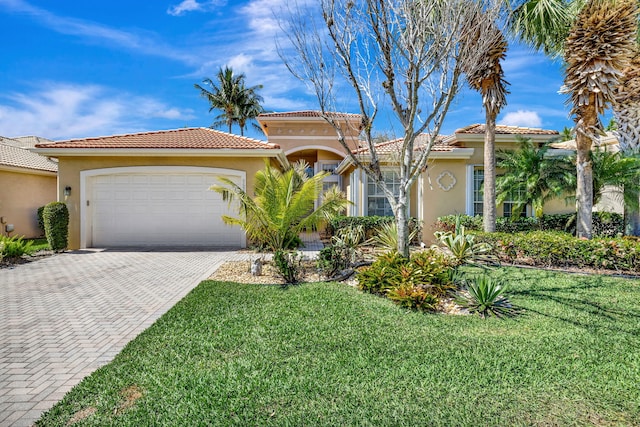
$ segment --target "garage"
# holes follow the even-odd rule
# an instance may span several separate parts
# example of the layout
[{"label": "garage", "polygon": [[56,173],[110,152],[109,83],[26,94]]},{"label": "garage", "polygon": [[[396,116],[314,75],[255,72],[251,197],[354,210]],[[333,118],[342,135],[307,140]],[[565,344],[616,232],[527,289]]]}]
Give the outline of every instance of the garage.
[{"label": "garage", "polygon": [[216,192],[209,190],[212,185],[219,184],[218,176],[227,177],[244,189],[245,172],[215,168],[189,167],[125,167],[83,172],[85,202],[81,206],[86,210],[82,217],[86,219],[84,240],[87,247],[127,247],[138,246],[149,247],[184,246],[237,248],[245,246],[245,235],[240,227],[226,225],[222,220],[222,215],[237,216],[237,204],[229,204]]}]

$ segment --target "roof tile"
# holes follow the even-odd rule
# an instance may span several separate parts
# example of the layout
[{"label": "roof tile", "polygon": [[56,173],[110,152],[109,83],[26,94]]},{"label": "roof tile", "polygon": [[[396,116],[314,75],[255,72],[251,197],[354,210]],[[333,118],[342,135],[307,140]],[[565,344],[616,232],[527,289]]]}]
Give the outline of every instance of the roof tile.
[{"label": "roof tile", "polygon": [[[303,111],[283,112],[263,113],[258,116],[258,119],[263,118],[319,118],[323,117],[323,113],[321,111],[311,110],[305,110]],[[337,117],[345,118],[349,118],[360,119],[362,115],[358,114],[349,113],[333,112],[327,112],[326,115]]]},{"label": "roof tile", "polygon": [[23,144],[15,139],[0,137],[0,165],[14,167],[53,172],[57,172],[59,164],[47,158],[31,152],[27,149],[22,147]]},{"label": "roof tile", "polygon": [[[560,132],[553,130],[549,130],[538,128],[520,127],[516,126],[496,125],[496,134],[532,135],[558,135]],[[454,132],[457,134],[484,134],[485,130],[485,124],[474,124],[458,129]]]},{"label": "roof tile", "polygon": [[36,148],[73,149],[266,149],[278,149],[279,145],[207,128],[185,128],[181,129],[159,131],[80,139],[67,140],[46,144],[37,144]]}]

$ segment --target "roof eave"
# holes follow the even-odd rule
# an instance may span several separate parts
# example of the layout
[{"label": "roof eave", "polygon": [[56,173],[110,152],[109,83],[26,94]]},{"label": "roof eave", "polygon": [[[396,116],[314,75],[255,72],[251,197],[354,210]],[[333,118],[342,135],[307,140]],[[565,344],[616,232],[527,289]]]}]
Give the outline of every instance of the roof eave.
[{"label": "roof eave", "polygon": [[25,167],[0,164],[0,171],[4,171],[16,173],[20,173],[36,175],[53,176],[57,176],[57,171],[47,170],[41,169],[37,169]]}]

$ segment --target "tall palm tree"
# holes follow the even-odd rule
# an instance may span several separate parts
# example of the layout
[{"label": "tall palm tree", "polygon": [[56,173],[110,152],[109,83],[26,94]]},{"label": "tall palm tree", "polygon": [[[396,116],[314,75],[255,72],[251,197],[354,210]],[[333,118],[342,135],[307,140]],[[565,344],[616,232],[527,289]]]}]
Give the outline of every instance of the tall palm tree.
[{"label": "tall palm tree", "polygon": [[[491,19],[483,19],[479,17],[473,21],[486,23],[486,25],[478,27],[464,38],[470,49],[476,49],[478,45],[483,52],[477,52],[477,60],[466,63],[464,69],[468,84],[482,95],[482,100],[485,111],[484,156],[484,186],[483,223],[485,232],[494,232],[496,228],[497,209],[496,204],[496,169],[495,146],[495,129],[497,117],[500,111],[506,104],[507,85],[501,63],[506,56],[507,42],[504,35]],[[475,43],[477,38],[484,38],[485,42],[479,44]],[[484,13],[479,10],[478,15]]]},{"label": "tall palm tree", "polygon": [[[618,8],[622,10],[626,7],[637,9],[637,2],[629,1],[603,0],[516,0],[514,12],[511,19],[510,26],[513,32],[518,35],[521,39],[552,57],[558,57],[567,52],[566,47],[571,28],[577,23],[578,17],[608,7],[612,9]],[[581,205],[583,221],[579,221],[578,227],[588,228],[580,231],[580,235],[591,236],[590,214],[585,218],[587,206]],[[591,35],[605,27],[605,23],[594,16],[591,22],[594,26],[591,30],[581,33],[586,36]],[[578,134],[582,143],[579,157],[584,161],[585,137],[583,128]],[[618,120],[619,125],[624,120],[629,120],[630,126],[637,127],[638,120],[628,116]],[[578,163],[578,174],[589,169],[584,169],[586,163]],[[584,184],[588,177],[584,177],[580,180],[583,189],[588,188]],[[610,77],[617,77],[620,69],[616,69]],[[627,13],[627,18],[622,18],[621,22],[630,24]],[[575,50],[574,58],[579,57],[579,51]],[[610,102],[610,94],[607,90],[606,99]],[[628,85],[623,81],[623,93]],[[636,34],[637,42],[640,42],[640,34]],[[616,50],[618,42],[610,47]],[[634,25],[638,26],[637,14]],[[605,96],[596,96],[602,101]],[[586,93],[583,99],[589,101]],[[580,48],[586,48],[587,44],[583,44]],[[613,82],[609,82],[605,85],[610,86]],[[600,106],[595,109],[601,111]]]},{"label": "tall palm tree", "polygon": [[[640,43],[637,43],[635,55],[632,59],[631,64],[625,71],[618,88],[613,106],[614,115],[618,124],[617,129],[613,132],[617,137],[620,144],[620,149],[624,155],[637,155],[640,151]],[[640,235],[640,209],[636,209],[628,213],[625,211],[627,221],[630,233],[634,235]],[[638,33],[640,37],[640,31]]]},{"label": "tall palm tree", "polygon": [[497,166],[506,172],[497,178],[497,202],[502,203],[509,198],[515,202],[514,216],[517,217],[524,210],[527,205],[532,205],[535,217],[540,218],[543,214],[543,206],[548,200],[563,196],[570,196],[572,191],[575,187],[575,167],[571,159],[564,156],[548,156],[549,145],[545,144],[539,147],[534,144],[531,139],[524,139],[519,139],[520,148],[516,150],[498,150],[497,155]]},{"label": "tall palm tree", "polygon": [[254,119],[263,111],[261,106],[262,98],[257,94],[257,90],[261,89],[262,85],[247,87],[245,83],[245,74],[234,74],[233,70],[229,66],[219,70],[216,77],[217,83],[209,78],[204,78],[203,83],[207,88],[195,83],[194,87],[200,91],[200,95],[208,100],[210,107],[208,111],[219,110],[220,114],[215,117],[211,127],[227,126],[230,134],[232,131],[232,125],[235,123],[239,125],[242,136],[248,120]]},{"label": "tall palm tree", "polygon": [[619,77],[629,64],[635,41],[637,24],[637,0],[589,0],[581,10],[569,33],[564,46],[564,59],[566,63],[564,93],[569,94],[575,123],[577,155],[576,163],[577,173],[576,203],[577,207],[577,237],[592,238],[593,178],[593,172],[590,157],[592,142],[597,139],[601,127],[599,116],[613,101]]}]

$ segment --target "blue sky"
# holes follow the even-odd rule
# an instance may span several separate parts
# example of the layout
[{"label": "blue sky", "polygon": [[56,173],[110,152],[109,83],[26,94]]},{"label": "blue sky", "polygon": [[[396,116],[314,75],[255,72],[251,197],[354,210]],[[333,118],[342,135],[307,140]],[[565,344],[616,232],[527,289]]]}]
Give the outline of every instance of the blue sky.
[{"label": "blue sky", "polygon": [[[286,0],[164,0],[142,1],[0,0],[0,36],[3,40],[0,67],[0,136],[36,135],[54,139],[60,139],[177,128],[187,126],[210,126],[213,116],[193,85],[206,77],[213,77],[221,66],[228,65],[245,74],[249,85],[263,84],[264,107],[272,112],[319,108],[303,84],[289,74],[276,52],[275,41],[279,28],[273,13],[286,4]],[[564,102],[566,97],[557,93],[562,83],[561,65],[512,42],[505,65],[506,79],[511,83],[508,104],[499,117],[499,123],[561,130],[571,124]],[[443,133],[450,133],[458,127],[485,121],[478,94],[466,90],[459,96],[447,117]]]}]

